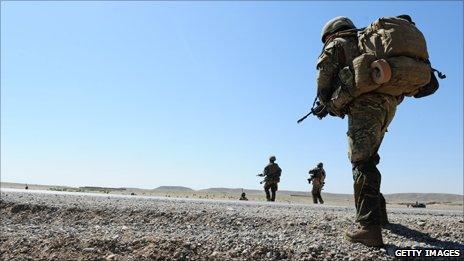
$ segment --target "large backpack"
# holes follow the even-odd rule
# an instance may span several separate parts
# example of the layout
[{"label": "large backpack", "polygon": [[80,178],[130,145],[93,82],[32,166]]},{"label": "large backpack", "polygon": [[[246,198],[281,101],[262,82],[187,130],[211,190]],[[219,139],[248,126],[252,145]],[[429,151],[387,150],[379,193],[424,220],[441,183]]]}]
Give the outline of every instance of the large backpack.
[{"label": "large backpack", "polygon": [[[354,96],[373,91],[398,96],[398,95],[415,96],[425,88],[429,89],[427,95],[431,94],[438,89],[438,85],[429,87],[433,72],[429,60],[425,38],[421,32],[412,22],[402,18],[394,17],[383,17],[378,19],[362,30],[358,32],[358,47],[361,55],[353,60],[354,79],[355,83]],[[378,74],[379,68],[373,66],[373,62],[381,60],[387,67],[388,81],[375,81],[375,74]],[[430,88],[435,88],[431,92]]]},{"label": "large backpack", "polygon": [[405,19],[396,17],[383,17],[378,19],[362,30],[358,35],[358,46],[361,53],[373,53],[378,59],[400,56],[406,56],[420,60],[426,60],[429,58],[427,50],[425,38],[418,28],[411,22]]}]

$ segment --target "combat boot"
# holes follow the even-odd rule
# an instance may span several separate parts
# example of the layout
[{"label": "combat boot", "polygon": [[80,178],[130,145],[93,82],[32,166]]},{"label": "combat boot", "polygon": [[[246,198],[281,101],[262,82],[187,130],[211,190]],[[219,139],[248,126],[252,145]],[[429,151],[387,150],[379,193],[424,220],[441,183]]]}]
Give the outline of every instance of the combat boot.
[{"label": "combat boot", "polygon": [[361,226],[361,228],[356,230],[352,232],[348,231],[345,235],[347,240],[353,243],[361,243],[367,246],[372,247],[381,247],[384,245],[383,242],[380,225],[373,225],[369,226]]}]

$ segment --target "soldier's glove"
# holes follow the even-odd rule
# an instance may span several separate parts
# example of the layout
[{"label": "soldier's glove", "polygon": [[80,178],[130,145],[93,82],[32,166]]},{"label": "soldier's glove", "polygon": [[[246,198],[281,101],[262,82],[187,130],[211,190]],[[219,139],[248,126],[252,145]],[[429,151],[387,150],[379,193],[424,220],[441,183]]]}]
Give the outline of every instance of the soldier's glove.
[{"label": "soldier's glove", "polygon": [[316,105],[316,107],[312,109],[313,114],[319,118],[320,119],[322,119],[327,116],[328,112],[326,106],[324,105],[319,102],[317,102]]}]

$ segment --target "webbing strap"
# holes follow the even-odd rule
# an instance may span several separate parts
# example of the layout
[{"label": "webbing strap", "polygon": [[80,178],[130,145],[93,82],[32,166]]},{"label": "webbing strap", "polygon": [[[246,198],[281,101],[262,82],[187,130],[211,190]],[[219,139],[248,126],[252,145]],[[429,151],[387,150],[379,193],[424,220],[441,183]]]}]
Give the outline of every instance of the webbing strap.
[{"label": "webbing strap", "polygon": [[433,68],[432,67],[432,72],[437,72],[438,77],[441,79],[445,79],[446,77],[446,75],[439,71]]}]

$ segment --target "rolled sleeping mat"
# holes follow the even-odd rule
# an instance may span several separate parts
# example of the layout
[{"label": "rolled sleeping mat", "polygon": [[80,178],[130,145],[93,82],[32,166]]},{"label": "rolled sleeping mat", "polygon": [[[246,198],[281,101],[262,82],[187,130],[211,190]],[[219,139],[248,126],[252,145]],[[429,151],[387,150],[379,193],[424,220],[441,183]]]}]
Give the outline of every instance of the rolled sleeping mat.
[{"label": "rolled sleeping mat", "polygon": [[380,59],[371,63],[370,67],[372,71],[371,70],[371,75],[372,79],[375,83],[380,85],[389,82],[391,78],[392,74],[391,68],[388,62],[384,59]]}]

